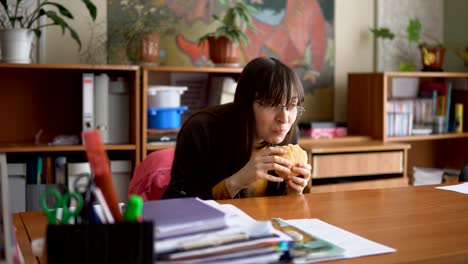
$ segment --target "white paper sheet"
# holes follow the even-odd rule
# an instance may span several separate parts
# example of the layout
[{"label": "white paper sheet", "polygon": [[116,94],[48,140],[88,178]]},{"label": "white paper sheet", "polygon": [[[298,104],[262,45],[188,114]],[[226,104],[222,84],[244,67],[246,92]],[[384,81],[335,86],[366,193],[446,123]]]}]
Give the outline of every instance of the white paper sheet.
[{"label": "white paper sheet", "polygon": [[344,258],[350,258],[394,252],[397,250],[369,240],[352,233],[329,224],[318,219],[295,219],[293,220],[285,220],[290,224],[295,226],[309,233],[339,246],[345,249]]},{"label": "white paper sheet", "polygon": [[468,194],[468,182],[464,183],[455,185],[445,186],[436,187],[434,188],[446,190],[453,191],[461,193]]}]

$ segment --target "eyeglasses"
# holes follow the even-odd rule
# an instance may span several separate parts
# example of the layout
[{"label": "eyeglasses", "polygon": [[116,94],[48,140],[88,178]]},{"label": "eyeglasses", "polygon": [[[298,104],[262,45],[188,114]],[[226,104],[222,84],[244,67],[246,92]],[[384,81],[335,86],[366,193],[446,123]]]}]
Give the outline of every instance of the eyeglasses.
[{"label": "eyeglasses", "polygon": [[261,107],[268,111],[272,111],[270,112],[277,111],[282,111],[284,108],[288,113],[292,113],[296,112],[296,116],[300,116],[305,112],[305,108],[301,106],[299,106],[295,104],[283,105],[279,105],[275,106],[267,105],[258,101],[256,101]]}]

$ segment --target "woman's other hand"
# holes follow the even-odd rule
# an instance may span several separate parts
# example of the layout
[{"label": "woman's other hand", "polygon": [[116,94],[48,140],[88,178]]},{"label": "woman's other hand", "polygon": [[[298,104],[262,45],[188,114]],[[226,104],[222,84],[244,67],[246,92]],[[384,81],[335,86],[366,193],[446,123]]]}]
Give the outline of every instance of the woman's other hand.
[{"label": "woman's other hand", "polygon": [[[290,173],[289,167],[292,165],[290,161],[280,156],[287,153],[287,151],[283,149],[275,147],[269,147],[259,151],[256,155],[253,155],[246,165],[236,173],[230,177],[226,179],[226,185],[232,198],[242,189],[254,182],[261,179],[274,182],[282,182],[283,178],[268,174],[268,171],[274,170],[275,171],[281,171],[286,173]],[[310,170],[308,176],[310,177]]]},{"label": "woman's other hand", "polygon": [[289,176],[287,182],[287,187],[288,185],[286,192],[288,194],[302,194],[304,190],[307,186],[311,177],[311,170],[312,168],[310,164],[306,163],[300,163],[291,169],[291,171],[300,176]]}]

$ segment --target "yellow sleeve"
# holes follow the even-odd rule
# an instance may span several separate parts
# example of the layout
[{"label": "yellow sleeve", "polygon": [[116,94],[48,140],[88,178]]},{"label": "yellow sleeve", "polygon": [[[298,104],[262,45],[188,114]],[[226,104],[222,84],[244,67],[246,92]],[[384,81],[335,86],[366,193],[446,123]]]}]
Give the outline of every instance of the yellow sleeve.
[{"label": "yellow sleeve", "polygon": [[218,200],[229,199],[233,198],[230,195],[225,183],[225,180],[222,180],[222,181],[215,185],[212,189],[212,195],[214,200]]}]

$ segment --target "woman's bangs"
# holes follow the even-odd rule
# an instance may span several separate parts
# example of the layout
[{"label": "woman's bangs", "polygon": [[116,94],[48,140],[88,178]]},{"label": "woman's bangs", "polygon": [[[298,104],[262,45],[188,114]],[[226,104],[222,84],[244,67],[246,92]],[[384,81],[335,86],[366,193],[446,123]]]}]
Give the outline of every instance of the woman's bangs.
[{"label": "woman's bangs", "polygon": [[281,77],[281,74],[273,75],[269,82],[264,82],[258,91],[256,98],[256,100],[260,102],[265,105],[271,106],[286,105],[290,104],[293,98],[293,97],[297,97],[299,103],[303,102],[304,98],[303,90],[302,85],[295,75],[285,74]]}]

